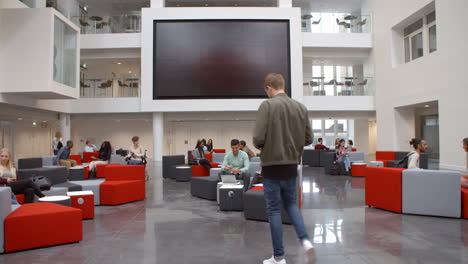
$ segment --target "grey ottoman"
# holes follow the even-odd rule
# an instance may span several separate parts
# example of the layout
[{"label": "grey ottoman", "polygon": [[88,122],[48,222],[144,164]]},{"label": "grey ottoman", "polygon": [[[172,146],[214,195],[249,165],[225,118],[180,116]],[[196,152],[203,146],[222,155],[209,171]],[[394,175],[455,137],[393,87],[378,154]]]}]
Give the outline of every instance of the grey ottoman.
[{"label": "grey ottoman", "polygon": [[176,166],[174,172],[175,170],[175,178],[177,182],[186,182],[191,180],[192,174],[192,170],[191,166]]},{"label": "grey ottoman", "polygon": [[94,205],[99,205],[100,203],[100,185],[106,180],[102,179],[97,179],[95,180],[73,181],[70,181],[70,183],[73,183],[81,186],[83,191],[92,191],[94,194]]},{"label": "grey ottoman", "polygon": [[68,179],[71,181],[79,181],[84,180],[84,167],[80,166],[75,166],[77,167],[73,167],[69,168],[69,175]]},{"label": "grey ottoman", "polygon": [[205,177],[192,177],[191,182],[191,193],[193,196],[214,201],[217,197],[217,184],[219,180],[219,176],[209,176]]},{"label": "grey ottoman", "polygon": [[58,204],[67,206],[71,206],[71,201],[69,196],[44,196],[46,197],[39,198],[39,202],[46,202]]},{"label": "grey ottoman", "polygon": [[232,185],[224,184],[224,185],[220,187],[219,194],[219,206],[220,210],[225,211],[242,211],[243,209],[243,185]]},{"label": "grey ottoman", "polygon": [[222,170],[221,168],[211,168],[210,171],[210,176],[216,176],[220,175],[220,174]]},{"label": "grey ottoman", "polygon": [[382,161],[371,161],[369,165],[369,167],[384,167],[384,162]]},{"label": "grey ottoman", "polygon": [[[243,197],[244,207],[243,205],[245,219],[251,220],[264,221],[268,222],[268,218],[265,200],[264,199],[264,190],[250,190],[244,193]],[[291,224],[290,218],[284,210],[282,205],[281,212],[282,220],[283,224]]]}]

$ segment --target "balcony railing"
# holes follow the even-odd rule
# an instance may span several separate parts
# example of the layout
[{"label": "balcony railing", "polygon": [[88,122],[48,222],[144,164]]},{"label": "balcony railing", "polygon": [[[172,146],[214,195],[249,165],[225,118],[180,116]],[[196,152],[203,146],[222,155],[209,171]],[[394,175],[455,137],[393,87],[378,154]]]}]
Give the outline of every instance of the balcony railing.
[{"label": "balcony railing", "polygon": [[321,33],[370,33],[372,29],[371,26],[371,16],[367,15],[344,13],[312,13],[308,14],[303,14],[301,18],[302,18],[302,32]]},{"label": "balcony railing", "polygon": [[312,80],[308,81],[304,81],[303,86],[304,92],[304,96],[373,96],[374,92],[373,79],[369,77],[360,78],[358,77],[345,77],[343,78],[326,80],[325,77],[312,77]]},{"label": "balcony railing", "polygon": [[137,33],[141,32],[141,14],[136,12],[133,14],[127,14],[116,16],[90,16],[72,17],[72,21],[79,26],[81,30],[81,34],[97,34],[120,33]]},{"label": "balcony railing", "polygon": [[136,78],[107,79],[106,78],[100,79],[99,78],[93,79],[86,79],[80,81],[80,98],[102,98],[125,97],[140,97],[140,79],[135,77]]}]

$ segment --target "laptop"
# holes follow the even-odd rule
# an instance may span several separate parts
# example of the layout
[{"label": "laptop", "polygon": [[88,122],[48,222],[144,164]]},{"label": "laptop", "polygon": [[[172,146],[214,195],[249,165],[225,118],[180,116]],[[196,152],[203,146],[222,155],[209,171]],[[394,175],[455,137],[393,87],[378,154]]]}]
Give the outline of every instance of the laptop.
[{"label": "laptop", "polygon": [[237,179],[236,181],[236,176],[234,175],[221,175],[221,179],[223,184],[238,184]]}]

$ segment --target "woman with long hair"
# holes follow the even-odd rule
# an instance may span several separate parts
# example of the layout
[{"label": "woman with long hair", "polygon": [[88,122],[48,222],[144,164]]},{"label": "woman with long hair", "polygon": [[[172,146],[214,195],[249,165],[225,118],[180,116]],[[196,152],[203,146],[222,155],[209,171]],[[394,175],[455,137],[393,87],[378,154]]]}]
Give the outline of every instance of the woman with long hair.
[{"label": "woman with long hair", "polygon": [[61,132],[57,131],[55,134],[55,137],[53,139],[53,151],[54,155],[57,155],[58,151],[63,147],[63,141]]},{"label": "woman with long hair", "polygon": [[12,192],[12,199],[13,203],[17,203],[16,198],[13,194],[24,194],[25,198],[25,203],[33,203],[35,194],[39,197],[43,197],[45,196],[37,186],[30,179],[24,180],[16,180],[16,169],[11,159],[11,152],[5,148],[0,150],[0,186],[7,186],[11,188]]},{"label": "woman with long hair", "polygon": [[112,153],[112,149],[111,145],[109,141],[104,141],[101,145],[98,157],[90,157],[94,159],[89,165],[89,178],[92,178],[96,176],[97,170],[97,165],[102,164],[108,164],[110,160]]},{"label": "woman with long hair", "polygon": [[344,139],[340,139],[339,142],[339,144],[336,150],[336,154],[338,161],[339,162],[343,162],[345,166],[346,172],[348,173],[351,168],[351,164],[348,152],[345,147],[345,141]]},{"label": "woman with long hair", "polygon": [[207,150],[210,154],[213,150],[213,141],[212,139],[208,139],[206,146],[207,148]]},{"label": "woman with long hair", "polygon": [[192,152],[193,158],[194,163],[200,165],[201,165],[208,169],[208,170],[212,168],[212,167],[209,161],[205,157],[205,151],[204,149],[205,145],[203,141],[204,140],[198,140],[195,148]]}]

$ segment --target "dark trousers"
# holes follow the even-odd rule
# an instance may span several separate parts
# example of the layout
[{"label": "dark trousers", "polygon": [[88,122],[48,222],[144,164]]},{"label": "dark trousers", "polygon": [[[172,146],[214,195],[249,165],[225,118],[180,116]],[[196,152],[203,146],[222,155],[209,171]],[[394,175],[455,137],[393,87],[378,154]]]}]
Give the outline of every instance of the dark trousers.
[{"label": "dark trousers", "polygon": [[44,195],[40,190],[32,181],[32,180],[27,179],[29,180],[19,180],[15,182],[8,183],[7,186],[9,186],[15,195],[20,194],[24,194],[25,198],[25,203],[33,203],[35,194],[40,197],[44,197]]},{"label": "dark trousers", "polygon": [[199,159],[198,162],[199,165],[201,165],[209,170],[212,168],[211,163],[210,164],[209,160],[205,159]]}]

